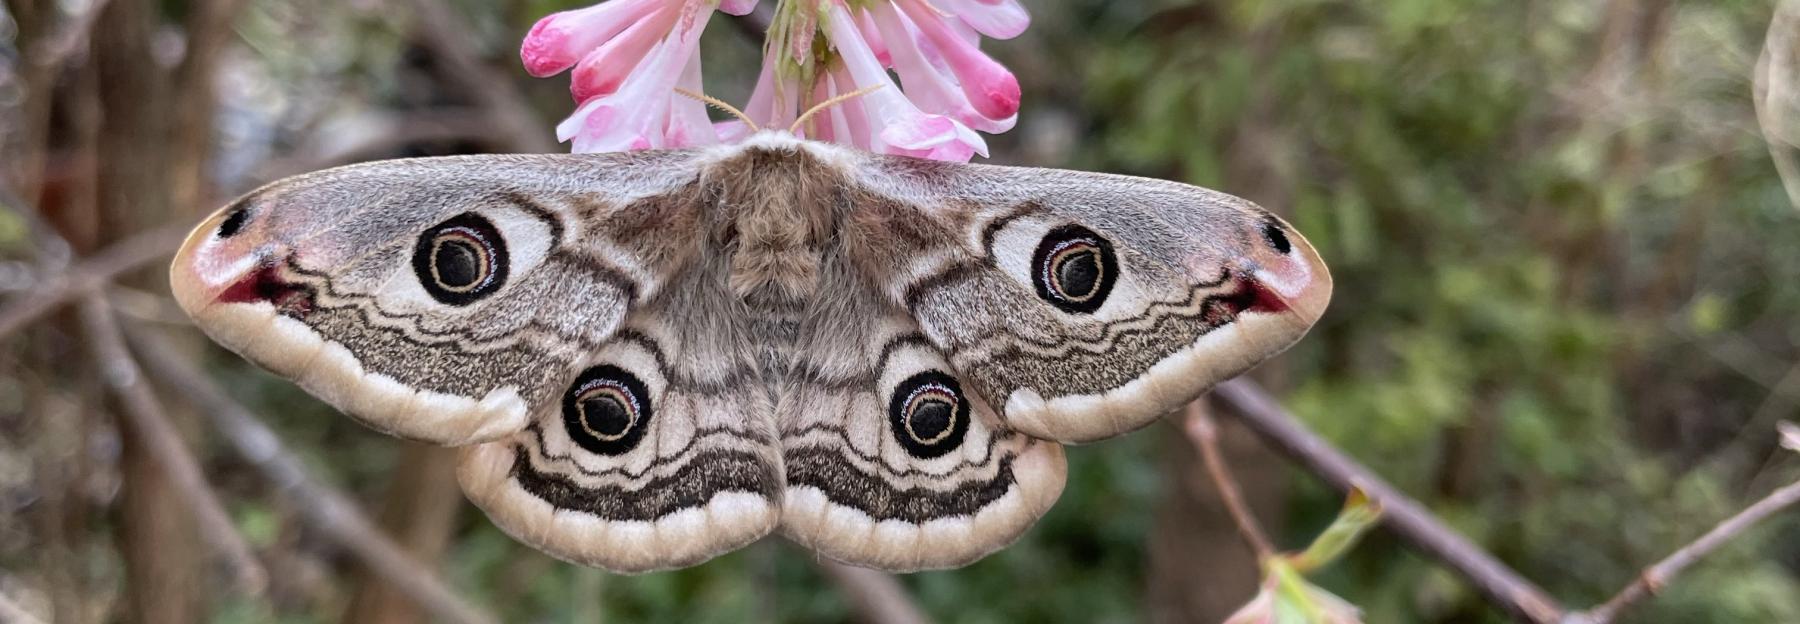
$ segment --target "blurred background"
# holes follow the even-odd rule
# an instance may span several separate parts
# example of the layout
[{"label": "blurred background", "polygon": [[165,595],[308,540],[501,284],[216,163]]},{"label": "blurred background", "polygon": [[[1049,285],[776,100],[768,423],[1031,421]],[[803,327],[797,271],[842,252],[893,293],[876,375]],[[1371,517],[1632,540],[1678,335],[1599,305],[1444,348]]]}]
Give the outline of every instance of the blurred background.
[{"label": "blurred background", "polygon": [[[1790,178],[1800,26],[1770,0],[1170,1],[1028,0],[1035,24],[1018,39],[988,44],[1026,89],[1018,129],[990,139],[997,162],[1147,175],[1219,188],[1284,213],[1325,255],[1337,282],[1334,305],[1307,339],[1254,375],[1310,426],[1569,606],[1601,602],[1651,563],[1800,472],[1800,456],[1776,447],[1775,425],[1800,413],[1800,181]],[[347,500],[462,599],[502,621],[839,621],[859,617],[852,597],[804,551],[774,538],[690,570],[623,578],[558,562],[502,535],[455,488],[452,454],[376,434],[198,336],[167,296],[164,256],[192,223],[234,196],[280,176],[369,159],[494,151],[559,151],[551,127],[572,109],[564,79],[530,80],[518,64],[517,44],[536,18],[586,3],[569,0],[5,0],[0,31],[0,283],[7,311],[93,283],[91,276],[138,265],[101,290],[145,368],[134,372],[94,317],[67,306],[3,333],[0,361],[0,622],[428,622],[399,585],[417,580],[365,568],[367,545],[330,526],[332,501]],[[1069,484],[1060,502],[1017,544],[967,568],[898,578],[921,611],[943,621],[1216,622],[1252,596],[1258,572],[1177,425],[1168,422],[1120,439],[1071,449]],[[1800,622],[1800,517],[1789,513],[1745,534],[1629,615],[1641,622]],[[1490,622],[1508,617],[1450,572],[1378,530],[1317,582],[1364,608],[1370,622]],[[1343,498],[1225,418],[1225,453],[1277,543],[1297,549],[1333,518]],[[237,583],[183,482],[138,424],[149,408],[173,426],[267,578],[257,593]],[[742,103],[754,78],[761,32],[721,16],[703,40],[711,94]],[[247,422],[266,423],[298,472],[269,471],[269,446]],[[176,380],[185,365],[228,392],[219,398]]]}]

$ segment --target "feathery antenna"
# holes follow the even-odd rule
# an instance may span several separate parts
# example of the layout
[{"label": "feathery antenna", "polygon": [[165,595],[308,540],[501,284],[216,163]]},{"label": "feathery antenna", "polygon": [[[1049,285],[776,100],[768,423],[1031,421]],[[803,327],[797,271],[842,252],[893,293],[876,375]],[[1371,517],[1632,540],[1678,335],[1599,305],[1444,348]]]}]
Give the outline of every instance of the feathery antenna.
[{"label": "feathery antenna", "polygon": [[673,90],[680,94],[703,102],[730,114],[744,122],[753,133],[761,130],[759,126],[740,110],[725,102],[714,97],[677,87]]},{"label": "feathery antenna", "polygon": [[868,94],[885,86],[878,84],[830,98],[812,107],[802,114],[788,129],[790,133],[797,134],[798,129],[802,127],[812,116],[832,106],[857,97]]}]

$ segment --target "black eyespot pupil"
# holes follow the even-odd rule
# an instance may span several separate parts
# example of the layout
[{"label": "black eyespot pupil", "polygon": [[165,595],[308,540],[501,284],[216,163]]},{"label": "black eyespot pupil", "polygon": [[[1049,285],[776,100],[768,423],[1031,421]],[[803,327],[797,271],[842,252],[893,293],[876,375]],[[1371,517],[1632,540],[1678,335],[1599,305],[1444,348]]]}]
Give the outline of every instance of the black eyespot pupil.
[{"label": "black eyespot pupil", "polygon": [[437,278],[442,285],[451,288],[467,288],[481,279],[481,275],[479,251],[469,242],[458,240],[439,241],[433,261]]},{"label": "black eyespot pupil", "polygon": [[580,405],[584,423],[594,432],[605,436],[614,437],[625,433],[631,422],[629,410],[616,396],[603,395],[582,401]]},{"label": "black eyespot pupil", "polygon": [[247,219],[249,210],[240,207],[228,215],[221,223],[217,231],[218,238],[227,238],[233,236],[239,232]]},{"label": "black eyespot pupil", "polygon": [[1099,264],[1100,260],[1098,254],[1090,249],[1068,255],[1058,268],[1058,282],[1064,295],[1073,298],[1081,298],[1092,294],[1098,283],[1101,270]]},{"label": "black eyespot pupil", "polygon": [[1279,226],[1272,222],[1265,222],[1262,227],[1262,234],[1266,241],[1278,252],[1282,254],[1286,254],[1290,252],[1292,248],[1291,242]]},{"label": "black eyespot pupil", "polygon": [[924,399],[912,411],[909,423],[914,436],[921,441],[932,441],[939,437],[951,426],[954,415],[955,406],[948,402],[936,399]]}]

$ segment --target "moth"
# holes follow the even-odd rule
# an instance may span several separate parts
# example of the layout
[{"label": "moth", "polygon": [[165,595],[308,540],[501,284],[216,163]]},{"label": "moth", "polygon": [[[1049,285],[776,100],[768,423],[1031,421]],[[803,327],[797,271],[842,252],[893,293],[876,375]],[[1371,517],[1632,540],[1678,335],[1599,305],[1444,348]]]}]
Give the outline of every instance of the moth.
[{"label": "moth", "polygon": [[1136,430],[1293,344],[1321,317],[1332,291],[1327,269],[1308,242],[1277,216],[1234,196],[1168,181],[1072,171],[939,162],[873,154],[766,130],[734,145],[685,150],[573,155],[501,155],[412,159],[349,166],[280,180],[235,201],[200,223],[177,254],[170,275],[178,302],[211,338],[374,428],[399,437],[459,448],[458,480],[468,497],[514,538],[566,560],[628,574],[690,566],[778,532],[826,557],[875,569],[909,571],[966,565],[1016,540],[1060,495],[1065,479],[1064,447]]}]

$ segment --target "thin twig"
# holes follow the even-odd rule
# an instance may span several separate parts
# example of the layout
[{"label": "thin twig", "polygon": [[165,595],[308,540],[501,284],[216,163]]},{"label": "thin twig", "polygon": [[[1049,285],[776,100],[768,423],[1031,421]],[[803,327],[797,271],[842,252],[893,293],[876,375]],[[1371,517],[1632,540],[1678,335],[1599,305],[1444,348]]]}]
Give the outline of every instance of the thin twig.
[{"label": "thin twig", "polygon": [[818,566],[848,597],[860,621],[876,624],[927,624],[932,621],[912,599],[894,576],[885,572],[843,564],[835,561],[818,559]]},{"label": "thin twig", "polygon": [[1245,542],[1251,547],[1259,564],[1274,556],[1275,549],[1246,503],[1237,481],[1224,461],[1217,441],[1217,425],[1203,401],[1196,401],[1189,404],[1184,429],[1189,438],[1198,448],[1205,468]]},{"label": "thin twig", "polygon": [[71,267],[63,273],[46,279],[41,286],[18,297],[0,309],[0,339],[9,336],[42,317],[96,290],[118,275],[172,255],[190,226],[184,225],[169,225],[138,234],[111,246]]},{"label": "thin twig", "polygon": [[1689,566],[1768,517],[1788,507],[1800,502],[1800,480],[1775,491],[1721,523],[1691,543],[1679,549],[1661,561],[1645,569],[1638,578],[1605,603],[1586,612],[1572,615],[1567,621],[1572,624],[1606,624],[1613,621],[1626,608],[1646,596],[1653,595]]},{"label": "thin twig", "polygon": [[267,585],[267,574],[243,535],[237,530],[214,489],[208,483],[198,462],[167,418],[161,403],[144,379],[143,374],[124,342],[118,322],[102,294],[93,293],[81,304],[81,316],[95,363],[101,369],[103,382],[115,394],[128,431],[139,440],[159,463],[179,493],[194,512],[204,538],[214,545],[229,562],[241,587],[250,594],[260,594]]},{"label": "thin twig", "polygon": [[1447,526],[1420,505],[1300,424],[1297,420],[1254,382],[1237,378],[1219,385],[1213,393],[1232,413],[1278,451],[1346,493],[1353,487],[1359,487],[1384,508],[1383,524],[1414,547],[1437,560],[1473,584],[1488,599],[1517,618],[1542,624],[1561,621],[1565,609],[1544,591]]},{"label": "thin twig", "polygon": [[411,557],[357,508],[346,495],[315,480],[299,459],[284,447],[277,435],[253,413],[226,394],[219,385],[147,328],[128,326],[127,335],[134,348],[161,384],[180,391],[180,395],[209,417],[220,434],[243,459],[253,465],[289,501],[311,527],[343,547],[376,574],[387,580],[393,587],[442,620],[464,624],[484,624],[498,621],[495,617],[472,604],[438,578],[434,572]]}]

